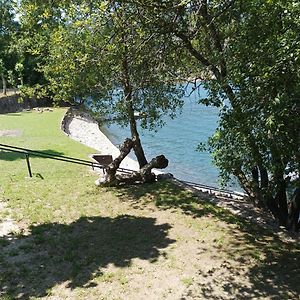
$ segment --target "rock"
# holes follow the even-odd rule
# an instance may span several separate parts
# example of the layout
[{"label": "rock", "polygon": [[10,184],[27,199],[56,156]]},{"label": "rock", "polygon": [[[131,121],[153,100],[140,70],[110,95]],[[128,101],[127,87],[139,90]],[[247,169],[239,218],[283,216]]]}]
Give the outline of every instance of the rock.
[{"label": "rock", "polygon": [[174,178],[173,174],[169,173],[164,173],[162,174],[158,174],[156,177],[157,180],[163,180],[172,179]]},{"label": "rock", "polygon": [[99,177],[95,182],[96,186],[99,186],[107,181],[107,178],[108,176],[106,172],[105,174],[102,175],[104,176]]}]

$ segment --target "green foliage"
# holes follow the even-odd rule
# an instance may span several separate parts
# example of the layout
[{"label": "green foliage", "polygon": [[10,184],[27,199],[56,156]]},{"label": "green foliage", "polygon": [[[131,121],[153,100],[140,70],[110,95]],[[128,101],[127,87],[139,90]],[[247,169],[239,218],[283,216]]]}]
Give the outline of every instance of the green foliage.
[{"label": "green foliage", "polygon": [[13,37],[17,29],[17,24],[14,20],[14,13],[13,9],[14,1],[6,0],[1,0],[0,3],[1,10],[0,11],[0,72],[3,80],[7,80],[7,72],[14,70],[14,65],[17,59],[16,54],[11,48],[13,43]]},{"label": "green foliage", "polygon": [[[162,116],[166,114],[174,116],[177,107],[182,104],[180,100],[181,91],[175,80],[191,77],[201,79],[208,93],[207,97],[199,102],[220,107],[220,122],[216,133],[209,141],[207,147],[211,151],[224,183],[233,175],[237,176],[243,187],[252,198],[258,198],[265,203],[282,189],[282,184],[289,184],[289,174],[299,174],[300,165],[299,110],[300,88],[299,84],[300,24],[299,20],[300,6],[296,0],[254,1],[203,1],[159,0],[105,1],[98,3],[70,0],[46,2],[42,1],[22,0],[20,8],[20,20],[23,32],[23,46],[32,56],[38,71],[47,79],[26,92],[51,95],[54,100],[66,100],[77,103],[84,101],[105,116],[109,114],[124,124],[130,123],[134,112],[140,112],[142,126],[151,129],[163,124]],[[263,172],[268,178],[263,182]]]},{"label": "green foliage", "polygon": [[254,165],[264,165],[273,176],[280,170],[285,170],[288,166],[290,171],[299,172],[299,151],[300,145],[298,129],[300,124],[299,119],[299,59],[293,56],[300,51],[300,42],[298,34],[299,28],[299,6],[293,1],[266,3],[262,0],[242,5],[240,13],[243,17],[237,22],[232,41],[228,41],[228,48],[227,55],[228,59],[227,67],[228,73],[226,78],[234,88],[234,93],[237,104],[229,106],[222,112],[218,139],[212,138],[210,143],[215,154],[217,164],[228,173],[233,173],[236,168],[235,163],[240,164],[244,172],[249,175]]},{"label": "green foliage", "polygon": [[[62,100],[73,102],[88,102],[91,107],[106,117],[108,114],[125,124],[129,123],[128,108],[125,99],[125,84],[130,83],[133,111],[139,112],[142,117],[142,127],[154,128],[163,124],[162,119],[163,114],[174,115],[177,107],[181,105],[181,91],[171,78],[170,72],[171,68],[167,61],[168,57],[162,57],[162,48],[166,47],[163,37],[144,28],[137,16],[137,11],[134,6],[125,4],[121,5],[114,1],[110,2],[92,3],[84,1],[79,4],[75,1],[61,1],[52,3],[51,6],[46,4],[38,5],[33,1],[22,1],[21,9],[22,13],[21,22],[23,26],[28,28],[28,48],[31,54],[41,58],[39,69],[44,74],[49,84],[43,86],[43,92],[52,96],[54,100]],[[124,74],[124,65],[126,61],[128,74]]]},{"label": "green foliage", "polygon": [[[290,173],[299,174],[300,164],[299,111],[299,53],[300,49],[299,30],[299,2],[294,0],[282,1],[265,1],[261,0],[251,1],[179,1],[175,0],[155,1],[135,0],[135,4],[144,9],[140,17],[144,19],[144,23],[160,32],[177,46],[185,56],[184,64],[190,67],[190,72],[197,78],[204,78],[204,85],[209,95],[200,101],[206,104],[220,107],[220,122],[216,134],[210,139],[208,144],[216,165],[220,168],[222,180],[225,184],[233,173],[251,198],[263,205],[272,203],[273,213],[278,208],[284,216],[287,216],[287,205],[283,190],[288,183]],[[189,56],[190,63],[186,62],[186,56]],[[204,149],[202,144],[198,149]]]}]

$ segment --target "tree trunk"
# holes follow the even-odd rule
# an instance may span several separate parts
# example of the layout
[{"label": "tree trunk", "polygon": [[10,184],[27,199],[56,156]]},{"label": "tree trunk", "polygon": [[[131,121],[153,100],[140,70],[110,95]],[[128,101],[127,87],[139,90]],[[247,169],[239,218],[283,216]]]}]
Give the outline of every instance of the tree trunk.
[{"label": "tree trunk", "polygon": [[120,148],[120,155],[111,163],[106,167],[106,175],[104,179],[100,179],[95,183],[98,185],[100,184],[108,186],[116,186],[122,184],[132,184],[138,182],[144,183],[149,182],[153,182],[156,178],[155,174],[151,172],[153,168],[158,168],[160,169],[168,167],[168,160],[162,155],[156,157],[152,159],[149,163],[142,167],[139,171],[128,174],[122,174],[120,175],[116,174],[119,167],[122,161],[129,153],[134,146],[134,142],[131,139],[127,138],[124,142]]},{"label": "tree trunk", "polygon": [[288,224],[287,224],[288,229],[298,232],[300,229],[300,188],[297,188],[294,193],[291,201],[289,205],[289,209]]},{"label": "tree trunk", "polygon": [[266,194],[267,199],[267,206],[275,218],[278,222],[280,226],[287,226],[288,216],[287,196],[286,195],[286,184],[283,178],[279,180],[277,180],[276,189],[276,194],[274,198],[273,196]]},{"label": "tree trunk", "polygon": [[245,190],[249,197],[251,201],[255,202],[256,198],[256,194],[253,187],[242,170],[241,168],[237,168],[233,171],[233,175],[236,176],[239,181],[240,184],[244,190]]},{"label": "tree trunk", "polygon": [[132,140],[134,143],[134,151],[138,161],[140,168],[147,164],[147,160],[144,153],[139,136],[137,129],[136,118],[135,120],[133,104],[132,88],[130,80],[130,75],[128,63],[128,56],[127,58],[128,51],[125,39],[125,37],[123,37],[124,46],[123,69],[123,79],[125,99],[127,110],[130,126]]},{"label": "tree trunk", "polygon": [[130,120],[130,124],[131,136],[134,143],[134,151],[138,161],[140,168],[141,168],[147,164],[147,160],[145,156],[143,148],[141,144],[141,141],[138,134],[136,120],[134,116],[134,111],[130,102],[129,104],[128,111]]},{"label": "tree trunk", "polygon": [[279,209],[278,205],[273,196],[269,195],[271,196],[267,197],[266,202],[267,200],[267,206],[270,211],[276,220],[279,220],[280,216],[279,215]]},{"label": "tree trunk", "polygon": [[260,173],[261,183],[260,185],[262,189],[267,189],[269,184],[269,180],[267,171],[265,167],[260,166],[259,169]]},{"label": "tree trunk", "polygon": [[268,174],[266,168],[260,165],[259,167],[258,165],[259,175],[259,191],[258,202],[258,206],[263,209],[268,209],[268,202],[272,197],[268,188],[269,186],[269,181]]},{"label": "tree trunk", "polygon": [[256,196],[254,197],[256,198],[254,204],[260,208],[265,208],[264,202],[263,199],[263,195],[260,184],[260,177],[259,170],[258,166],[254,166],[251,172],[252,174],[252,180],[253,192]]},{"label": "tree trunk", "polygon": [[268,209],[267,205],[268,199],[270,199],[269,191],[268,187],[269,183],[267,170],[263,167],[263,166],[260,165],[253,167],[252,174],[254,185],[254,191],[256,195],[256,204],[259,208],[264,209]]},{"label": "tree trunk", "polygon": [[3,73],[1,74],[2,80],[3,94],[6,95],[7,95],[7,86],[5,77]]},{"label": "tree trunk", "polygon": [[153,168],[155,168],[162,169],[167,167],[168,165],[168,161],[164,155],[161,155],[154,158],[151,161],[138,171],[131,174],[119,175],[116,176],[118,185],[123,184],[134,184],[139,182],[140,183],[148,183],[153,182],[157,179],[156,178],[155,174],[151,172]]},{"label": "tree trunk", "polygon": [[273,167],[274,165],[273,179],[275,186],[275,197],[274,199],[278,206],[278,217],[279,225],[283,226],[287,226],[288,216],[288,210],[286,190],[286,182],[284,178],[284,176],[286,165],[282,157],[282,155],[278,149],[276,143],[270,145],[270,148],[273,162],[272,163]]},{"label": "tree trunk", "polygon": [[259,174],[257,166],[255,166],[254,168],[253,166],[252,173],[252,177],[254,182],[258,187],[259,185]]},{"label": "tree trunk", "polygon": [[132,140],[127,138],[124,142],[120,148],[120,154],[113,162],[108,165],[106,169],[107,175],[104,183],[106,183],[110,185],[113,185],[116,181],[116,172],[124,158],[128,155],[132,148],[133,148],[134,144]]},{"label": "tree trunk", "polygon": [[287,224],[288,214],[287,197],[286,192],[286,183],[283,178],[278,182],[277,186],[277,190],[275,198],[275,202],[278,204],[279,214],[278,212],[279,218],[279,225],[284,226],[288,225]]}]

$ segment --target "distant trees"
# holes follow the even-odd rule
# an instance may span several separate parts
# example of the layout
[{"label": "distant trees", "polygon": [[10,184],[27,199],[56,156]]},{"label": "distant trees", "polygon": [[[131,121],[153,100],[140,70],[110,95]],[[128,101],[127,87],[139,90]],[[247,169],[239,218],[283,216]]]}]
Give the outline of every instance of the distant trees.
[{"label": "distant trees", "polygon": [[6,90],[9,77],[9,73],[14,69],[15,62],[17,61],[16,53],[12,49],[13,38],[17,30],[17,24],[14,19],[13,1],[9,0],[0,0],[0,8],[1,6],[0,15],[0,71],[3,93],[6,94]]},{"label": "distant trees", "polygon": [[24,84],[30,85],[39,82],[41,78],[41,75],[37,75],[36,66],[37,68],[37,63],[32,56],[27,53],[25,48],[28,42],[25,33],[18,20],[17,13],[17,1],[9,0],[0,0],[0,65],[1,85],[5,95],[7,86],[14,88],[19,88],[24,86]]}]

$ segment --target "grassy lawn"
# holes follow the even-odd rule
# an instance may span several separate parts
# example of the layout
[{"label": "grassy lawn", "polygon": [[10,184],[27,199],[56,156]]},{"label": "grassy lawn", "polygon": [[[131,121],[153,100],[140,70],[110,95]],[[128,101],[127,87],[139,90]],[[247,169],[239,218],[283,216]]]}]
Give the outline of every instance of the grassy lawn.
[{"label": "grassy lawn", "polygon": [[[28,178],[26,163],[22,156],[0,152],[0,226],[13,219],[13,231],[0,237],[0,299],[213,299],[300,299],[300,245],[283,242],[273,234],[204,201],[200,198],[166,181],[155,184],[114,189],[98,188],[93,184],[97,176],[88,167],[38,158],[31,158],[33,178]],[[40,114],[32,112],[0,115],[0,130],[14,130],[15,136],[0,137],[0,143],[86,159],[92,150],[70,139],[60,131],[59,124],[66,110],[58,109]]]}]

